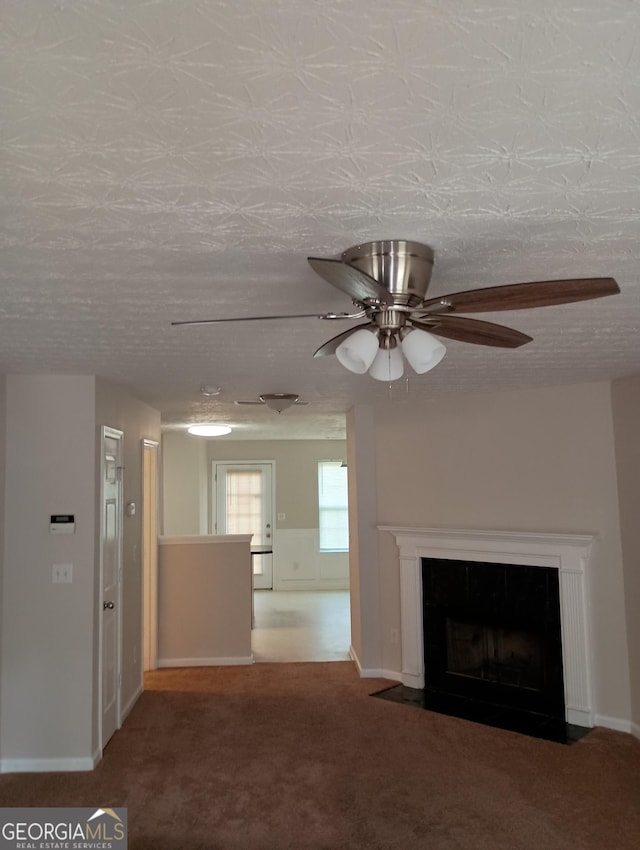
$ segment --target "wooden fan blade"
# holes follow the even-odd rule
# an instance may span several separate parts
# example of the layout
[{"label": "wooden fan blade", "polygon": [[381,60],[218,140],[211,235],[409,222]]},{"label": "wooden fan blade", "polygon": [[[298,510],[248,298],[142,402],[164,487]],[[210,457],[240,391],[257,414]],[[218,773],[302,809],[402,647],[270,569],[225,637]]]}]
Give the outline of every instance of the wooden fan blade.
[{"label": "wooden fan blade", "polygon": [[309,257],[308,261],[312,268],[325,280],[348,295],[354,300],[360,303],[364,302],[368,299],[376,300],[388,305],[393,305],[394,301],[392,294],[373,278],[364,272],[350,265],[339,260]]},{"label": "wooden fan blade", "polygon": [[463,342],[481,345],[506,348],[517,348],[531,341],[531,337],[514,329],[485,321],[455,316],[433,316],[428,323],[410,318],[411,324],[416,327],[438,336]]},{"label": "wooden fan blade", "polygon": [[335,354],[337,347],[352,334],[358,330],[364,328],[373,327],[372,323],[368,322],[353,327],[337,335],[326,342],[314,352],[314,358],[331,355]]},{"label": "wooden fan blade", "polygon": [[[258,321],[310,318],[325,318],[325,315],[317,314],[297,314],[241,317],[228,318],[175,321],[170,322],[172,326],[191,325],[203,325],[220,323]],[[340,318],[339,314],[332,314],[331,317]],[[344,317],[348,317],[347,313]]]},{"label": "wooden fan blade", "polygon": [[617,282],[612,278],[589,278],[585,279],[555,280],[514,284],[460,292],[425,301],[420,309],[436,306],[442,302],[448,303],[450,312],[487,312],[526,309],[588,300],[615,294],[620,291]]}]

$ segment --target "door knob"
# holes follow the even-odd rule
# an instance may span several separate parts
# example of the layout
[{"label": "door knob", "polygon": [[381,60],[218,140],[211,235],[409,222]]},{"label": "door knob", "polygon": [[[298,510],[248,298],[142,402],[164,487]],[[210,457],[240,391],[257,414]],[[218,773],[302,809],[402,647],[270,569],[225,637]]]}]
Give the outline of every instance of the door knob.
[{"label": "door knob", "polygon": [[108,602],[103,602],[103,608],[104,610],[109,609],[114,609],[114,602],[110,601]]}]

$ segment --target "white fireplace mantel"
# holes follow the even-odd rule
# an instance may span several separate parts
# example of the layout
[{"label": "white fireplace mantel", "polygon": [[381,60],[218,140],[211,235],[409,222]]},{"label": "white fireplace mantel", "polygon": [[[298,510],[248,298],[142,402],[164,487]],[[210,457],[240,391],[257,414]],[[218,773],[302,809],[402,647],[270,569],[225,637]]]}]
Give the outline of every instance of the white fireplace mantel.
[{"label": "white fireplace mantel", "polygon": [[380,525],[378,529],[394,535],[399,550],[400,566],[402,660],[402,681],[407,687],[424,688],[423,614],[421,558],[435,558],[462,561],[477,561],[556,568],[559,572],[563,665],[566,717],[567,722],[587,727],[594,726],[592,691],[592,657],[590,643],[590,623],[588,589],[588,568],[594,540],[593,536],[568,534],[398,527]]}]

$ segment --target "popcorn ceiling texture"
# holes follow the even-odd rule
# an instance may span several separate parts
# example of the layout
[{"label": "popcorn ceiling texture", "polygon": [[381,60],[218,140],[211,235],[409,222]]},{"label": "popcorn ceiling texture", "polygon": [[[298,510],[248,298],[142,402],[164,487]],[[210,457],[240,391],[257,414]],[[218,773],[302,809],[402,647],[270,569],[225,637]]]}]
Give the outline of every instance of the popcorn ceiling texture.
[{"label": "popcorn ceiling texture", "polygon": [[[607,380],[640,370],[640,249],[638,235],[640,172],[640,7],[626,0],[385,0],[243,0],[237,3],[194,0],[3,0],[2,5],[0,100],[3,118],[0,337],[0,369],[7,372],[87,372],[115,380],[163,411],[166,424],[210,417],[263,424],[299,436],[339,436],[342,413],[355,401],[385,400],[389,388],[346,372],[333,358],[311,359],[315,348],[348,325],[310,319],[171,329],[170,320],[350,310],[350,300],[312,273],[306,256],[335,256],[354,243],[382,238],[407,238],[430,244],[437,256],[430,294],[537,279],[614,275],[623,294],[583,304],[482,316],[532,334],[534,342],[515,352],[449,342],[446,359],[431,374],[410,377],[410,399],[473,389]],[[271,411],[231,404],[263,392],[296,392],[312,403],[276,418]],[[205,402],[197,394],[201,383],[219,384],[224,392]]]}]

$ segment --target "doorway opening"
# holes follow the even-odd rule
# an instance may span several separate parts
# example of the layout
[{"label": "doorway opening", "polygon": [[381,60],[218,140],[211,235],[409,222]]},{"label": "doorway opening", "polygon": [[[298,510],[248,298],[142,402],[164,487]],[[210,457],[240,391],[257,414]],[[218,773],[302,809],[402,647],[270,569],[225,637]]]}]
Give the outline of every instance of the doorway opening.
[{"label": "doorway opening", "polygon": [[157,636],[158,632],[157,615],[157,552],[158,522],[158,456],[159,442],[143,439],[142,444],[143,455],[142,542],[143,586],[143,668],[144,672],[157,668]]},{"label": "doorway opening", "polygon": [[[344,461],[323,461],[305,458],[305,462],[318,469],[318,478],[306,476],[302,487],[291,493],[286,489],[280,496],[284,512],[277,514],[278,524],[276,528],[276,477],[275,460],[212,460],[212,529],[216,534],[252,533],[254,548],[268,550],[266,555],[253,554],[253,614],[252,647],[254,659],[259,662],[340,661],[350,659],[351,631],[350,593],[348,587],[348,543],[346,505],[336,503],[327,469],[336,467],[343,478],[347,475]],[[308,519],[306,528],[295,522],[287,524],[288,506],[296,500],[305,507],[298,513]],[[285,467],[283,482],[291,479],[290,471]]]}]

